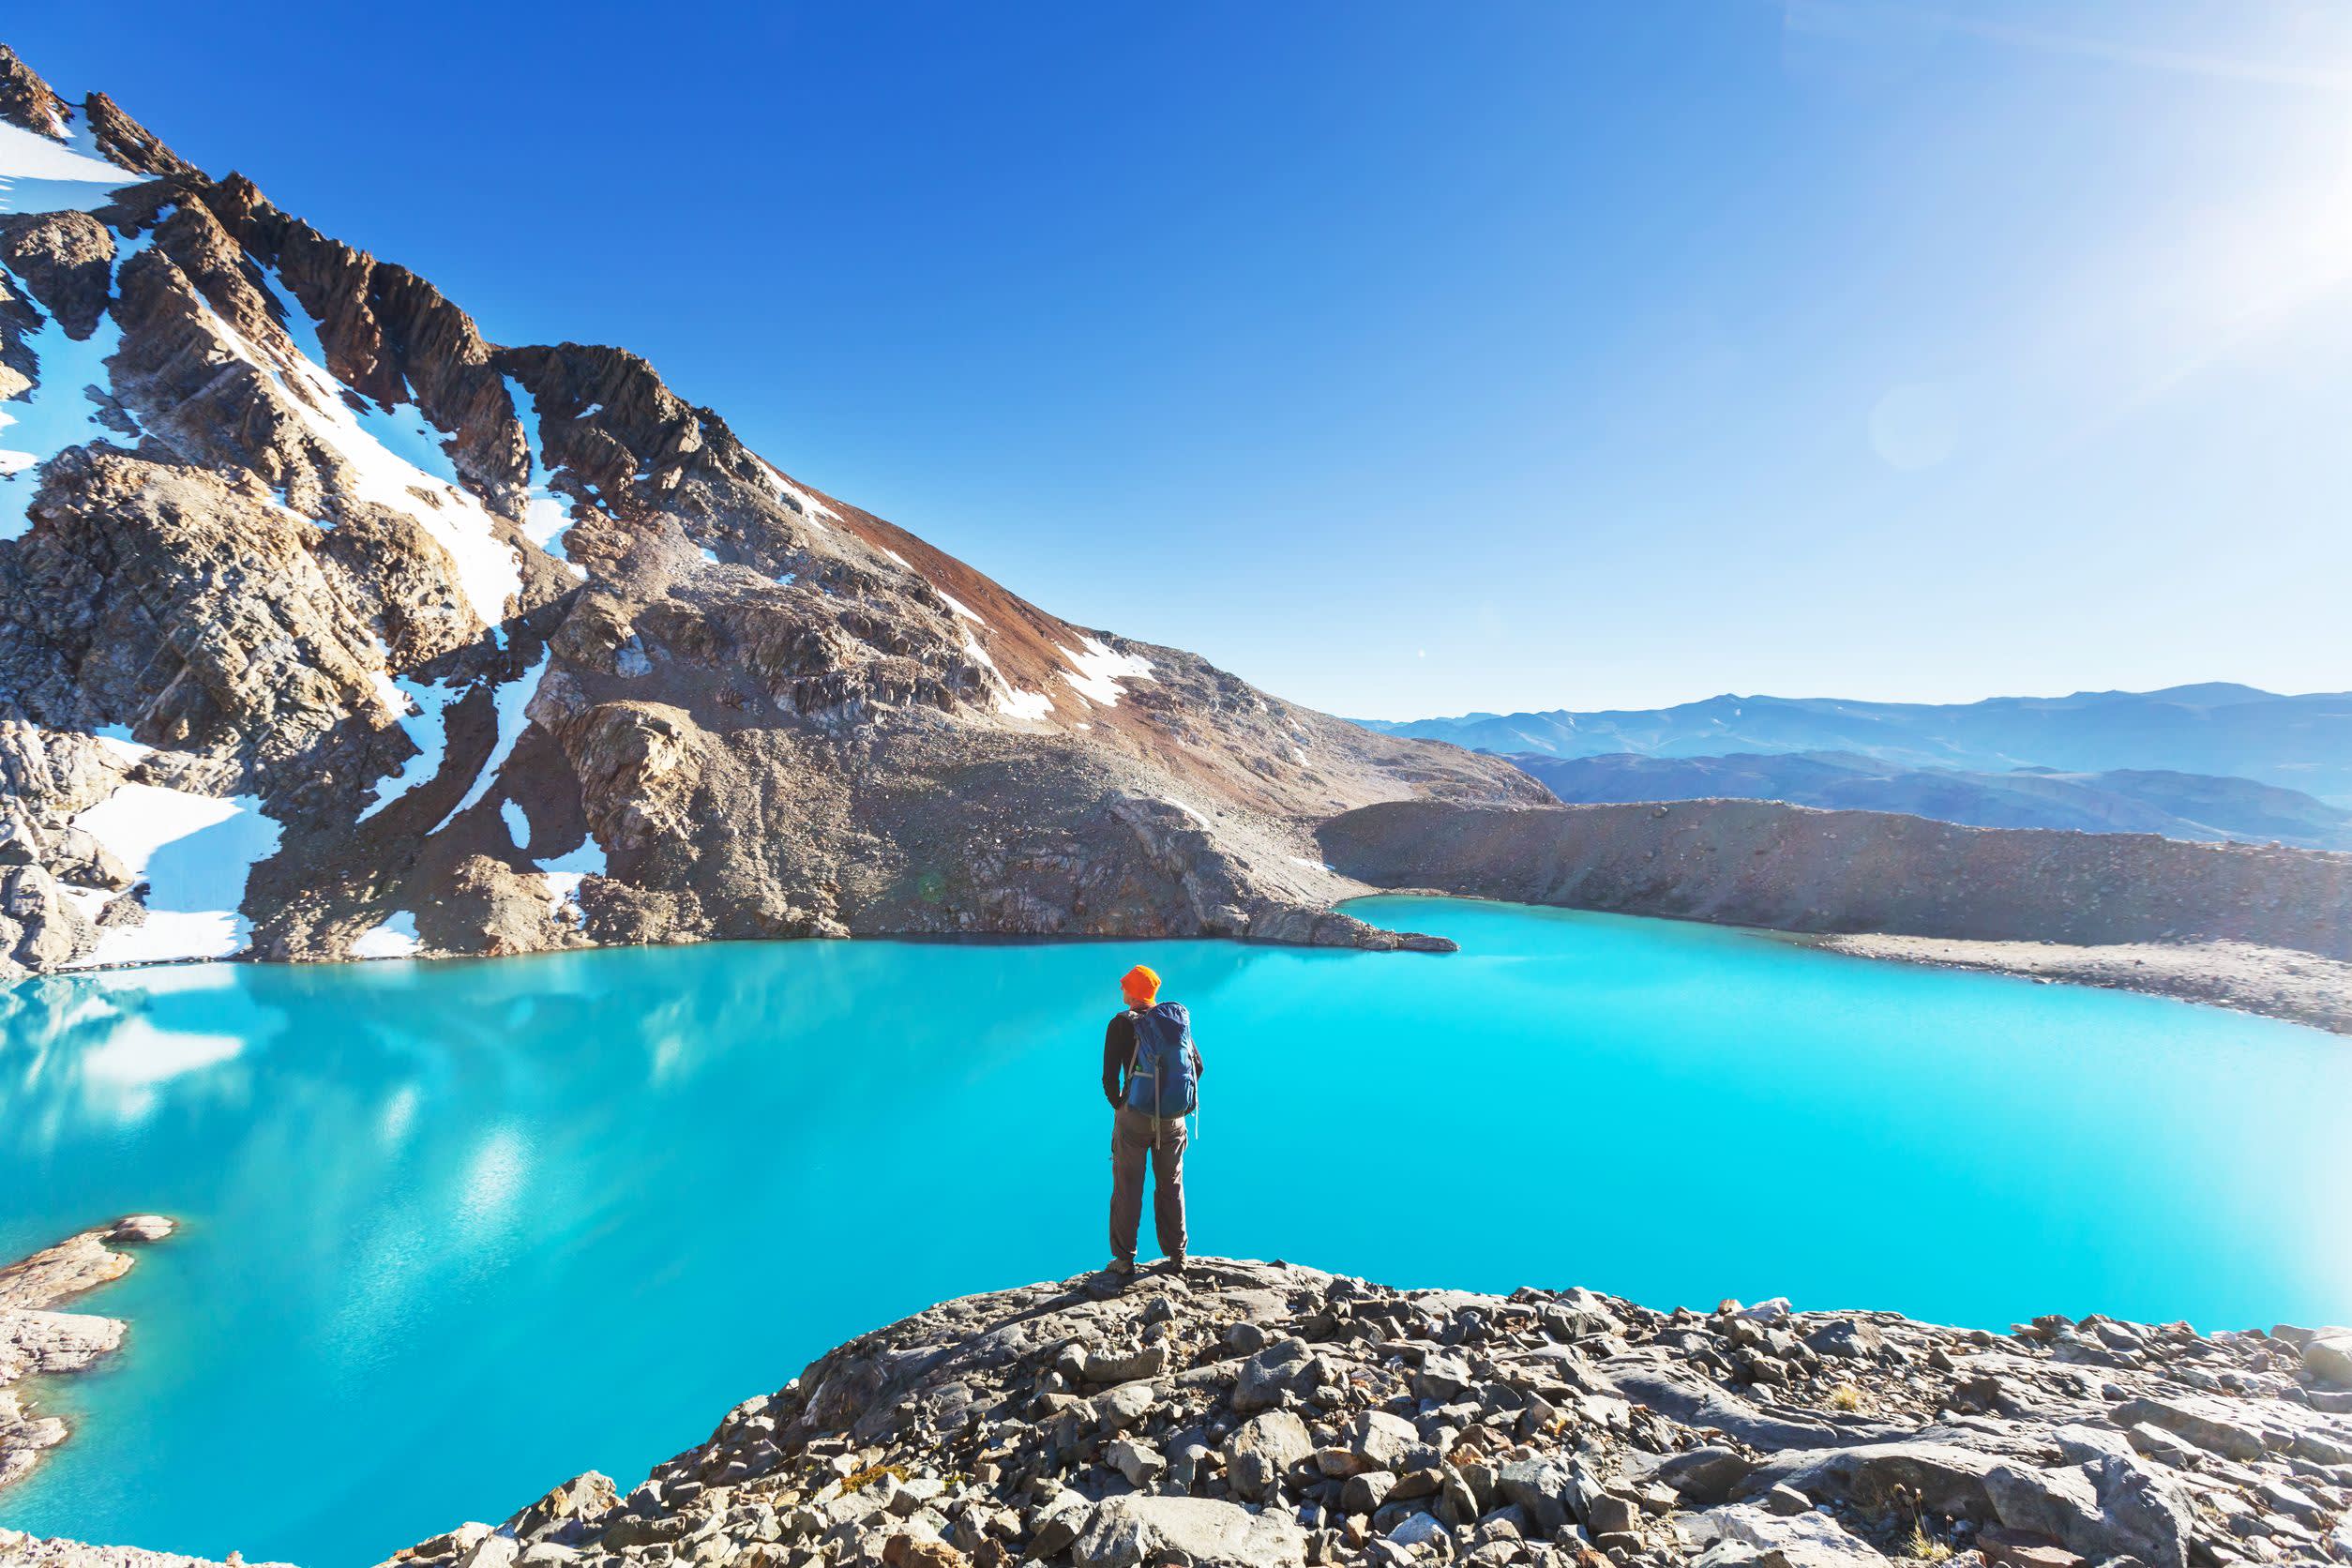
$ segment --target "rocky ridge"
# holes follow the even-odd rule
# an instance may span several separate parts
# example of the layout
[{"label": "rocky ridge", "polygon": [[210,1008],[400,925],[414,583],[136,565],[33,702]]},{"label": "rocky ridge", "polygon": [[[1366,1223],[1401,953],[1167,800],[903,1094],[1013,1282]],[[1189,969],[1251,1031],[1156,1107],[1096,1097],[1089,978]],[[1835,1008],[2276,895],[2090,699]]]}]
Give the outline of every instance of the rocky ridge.
[{"label": "rocky ridge", "polygon": [[1969,827],[1903,815],[1724,799],[1672,803],[1505,807],[1418,801],[1377,805],[1336,816],[1316,830],[1325,858],[1341,872],[1370,883],[1591,910],[1704,920],[1803,933],[1862,956],[1942,962],[2162,992],[2262,1012],[2340,1031],[2352,1030],[2352,854],[2118,834]]},{"label": "rocky ridge", "polygon": [[1382,946],[1399,942],[1328,908],[1352,886],[1320,866],[1308,829],[1332,812],[1388,797],[1545,798],[1508,765],[1441,745],[1380,736],[1264,694],[1193,656],[1062,621],[895,525],[792,479],[622,349],[499,345],[429,283],[279,211],[244,176],[207,177],[98,95],[73,105],[0,48],[0,973],[179,957],[333,958],[752,937],[950,932],[1179,936]]},{"label": "rocky ridge", "polygon": [[709,1438],[625,1492],[596,1472],[575,1477],[496,1527],[472,1523],[396,1555],[409,1568],[694,1563],[746,1568],[997,1568],[1018,1560],[1115,1568],[1164,1562],[1230,1568],[1471,1563],[1483,1568],[1703,1563],[1711,1568],[1877,1568],[1892,1558],[2029,1568],[2137,1563],[2154,1568],[2352,1560],[2352,1330],[2197,1334],[2186,1326],[2044,1317],[2003,1334],[1935,1327],[1888,1313],[1791,1313],[1783,1302],[1661,1313],[1585,1290],[1400,1290],[1284,1264],[1199,1259],[1184,1278],[1086,1276],[950,1302],[836,1349],[778,1392],[738,1405]]}]

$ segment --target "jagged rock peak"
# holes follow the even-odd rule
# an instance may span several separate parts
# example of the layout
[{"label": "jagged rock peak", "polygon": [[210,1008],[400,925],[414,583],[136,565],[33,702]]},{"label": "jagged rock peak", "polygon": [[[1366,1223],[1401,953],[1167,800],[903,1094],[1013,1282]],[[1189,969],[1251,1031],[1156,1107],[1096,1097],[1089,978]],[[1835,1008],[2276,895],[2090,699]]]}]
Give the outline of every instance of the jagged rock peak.
[{"label": "jagged rock peak", "polygon": [[6,802],[0,971],[242,954],[280,959],[489,952],[712,938],[998,931],[1400,944],[1327,906],[1351,887],[1322,866],[1308,831],[1330,812],[1386,798],[1546,799],[1515,769],[1446,746],[1378,735],[1269,696],[1191,655],[1064,622],[909,532],[790,476],[625,349],[499,344],[427,280],[273,206],[251,179],[197,173],[94,95],[75,112],[9,55],[1,155],[26,170],[0,220],[0,407],[15,454],[0,466],[0,715],[36,788]]}]

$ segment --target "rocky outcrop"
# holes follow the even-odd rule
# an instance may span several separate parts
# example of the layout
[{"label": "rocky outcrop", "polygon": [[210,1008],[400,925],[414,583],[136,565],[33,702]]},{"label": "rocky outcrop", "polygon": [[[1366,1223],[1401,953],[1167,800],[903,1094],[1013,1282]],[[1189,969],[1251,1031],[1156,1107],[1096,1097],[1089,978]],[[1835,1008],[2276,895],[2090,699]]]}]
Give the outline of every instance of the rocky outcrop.
[{"label": "rocky outcrop", "polygon": [[[70,1238],[0,1270],[0,1487],[21,1479],[32,1470],[45,1451],[67,1440],[68,1428],[62,1419],[36,1414],[8,1387],[27,1377],[79,1372],[119,1347],[126,1325],[110,1318],[55,1310],[61,1304],[119,1277],[132,1266],[133,1257],[114,1247],[158,1242],[171,1235],[173,1223],[160,1215],[132,1215]],[[8,1544],[0,1540],[0,1560],[7,1560]]]},{"label": "rocky outcrop", "polygon": [[756,1568],[955,1568],[1032,1561],[1107,1568],[1174,1561],[1246,1568],[1468,1562],[1489,1568],[1695,1563],[1866,1567],[1903,1558],[2024,1568],[2330,1560],[2352,1551],[2352,1334],[2292,1329],[2201,1335],[2183,1326],[2044,1317],[2003,1334],[1935,1327],[1884,1313],[1793,1313],[1781,1302],[1663,1313],[1586,1291],[1403,1291],[1289,1265],[1199,1259],[1184,1278],[1089,1276],[951,1302],[838,1348],[776,1393],[738,1405],[711,1436],[625,1492],[591,1471],[495,1525],[470,1524],[396,1555],[401,1565],[701,1563]]},{"label": "rocky outcrop", "polygon": [[2233,942],[2158,942],[2081,945],[2042,942],[1993,942],[1863,934],[1814,938],[1821,948],[1857,956],[2028,977],[2039,981],[2144,991],[2306,1024],[2352,1035],[2352,963],[2290,950]]},{"label": "rocky outcrop", "polygon": [[43,1539],[0,1526],[0,1563],[9,1568],[288,1568],[284,1564],[249,1563],[234,1553],[226,1563],[177,1554],[113,1545],[97,1545],[66,1539]]},{"label": "rocky outcrop", "polygon": [[0,396],[33,460],[0,475],[0,764],[11,767],[0,852],[27,869],[0,893],[0,973],[160,957],[519,952],[597,943],[905,932],[1228,937],[1370,946],[1401,942],[1328,908],[1354,887],[1321,866],[1307,831],[1332,811],[1391,797],[1541,801],[1543,789],[1496,760],[1368,731],[1268,696],[1192,656],[1065,623],[892,524],[792,480],[625,350],[498,344],[427,281],[277,210],[249,179],[198,173],[100,96],[71,105],[9,55],[0,56],[0,119],[98,158],[95,207],[0,216]]},{"label": "rocky outcrop", "polygon": [[[2164,991],[2343,1028],[2352,1014],[2352,855],[2239,844],[2191,843],[2153,836],[1966,827],[1899,814],[1821,810],[1765,801],[1712,800],[1657,805],[1593,805],[1521,808],[1440,802],[1390,802],[1338,815],[1316,831],[1323,856],[1341,872],[1367,882],[1591,910],[1688,918],[1865,940],[1832,943],[1874,956],[1917,957]],[[2049,944],[2038,954],[1998,944]]]}]

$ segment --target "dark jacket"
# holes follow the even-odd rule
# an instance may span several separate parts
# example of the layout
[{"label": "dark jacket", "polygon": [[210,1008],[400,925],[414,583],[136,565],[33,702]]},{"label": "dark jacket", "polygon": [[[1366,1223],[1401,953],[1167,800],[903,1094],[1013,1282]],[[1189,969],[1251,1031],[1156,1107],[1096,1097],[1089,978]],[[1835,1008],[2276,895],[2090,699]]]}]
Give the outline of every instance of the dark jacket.
[{"label": "dark jacket", "polygon": [[[1135,1010],[1129,1009],[1116,1014],[1108,1026],[1105,1038],[1102,1078],[1103,1089],[1109,1103],[1115,1107],[1124,1105],[1124,1075],[1136,1050]],[[1196,1078],[1205,1077],[1205,1066],[1196,1044],[1193,1052]]]}]

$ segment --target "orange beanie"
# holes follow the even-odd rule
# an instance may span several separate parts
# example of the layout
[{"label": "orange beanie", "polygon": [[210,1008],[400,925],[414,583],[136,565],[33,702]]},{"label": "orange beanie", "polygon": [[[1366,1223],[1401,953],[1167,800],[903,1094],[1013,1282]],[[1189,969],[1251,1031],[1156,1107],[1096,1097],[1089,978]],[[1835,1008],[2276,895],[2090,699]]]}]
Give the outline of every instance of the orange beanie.
[{"label": "orange beanie", "polygon": [[1121,988],[1125,1000],[1133,1006],[1145,1007],[1153,1003],[1160,982],[1160,974],[1147,966],[1138,964],[1122,977]]}]

